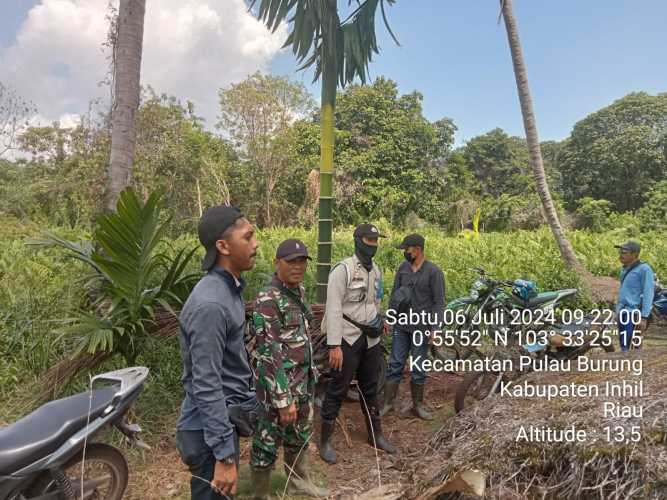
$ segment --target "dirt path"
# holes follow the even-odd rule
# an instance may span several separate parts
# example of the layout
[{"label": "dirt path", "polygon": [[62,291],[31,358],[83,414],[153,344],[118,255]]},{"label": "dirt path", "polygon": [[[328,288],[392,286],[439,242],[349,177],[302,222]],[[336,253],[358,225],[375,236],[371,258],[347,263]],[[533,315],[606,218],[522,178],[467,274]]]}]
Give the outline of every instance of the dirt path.
[{"label": "dirt path", "polygon": [[[334,436],[334,447],[338,454],[338,464],[329,465],[320,460],[314,441],[310,444],[308,452],[316,482],[331,489],[333,494],[331,498],[344,499],[378,485],[378,466],[383,484],[396,482],[399,476],[410,469],[408,455],[419,455],[421,450],[425,450],[429,439],[446,418],[450,418],[454,413],[452,402],[453,393],[458,377],[446,374],[435,374],[428,379],[425,399],[435,418],[430,423],[414,418],[401,418],[394,413],[383,418],[383,430],[392,443],[398,447],[399,453],[393,457],[375,450],[366,444],[366,431],[358,402],[345,402],[341,411],[351,442],[350,448],[339,426]],[[170,418],[165,418],[165,434],[154,442],[153,451],[144,453],[128,450],[131,472],[131,480],[125,498],[129,500],[153,500],[169,498],[181,500],[189,498],[189,474],[181,463],[174,446],[174,436],[167,431]],[[249,441],[243,440],[242,445],[242,455],[238,498],[247,498],[250,491],[248,468]],[[286,479],[281,462],[277,466],[273,475],[272,486],[274,497],[281,498]],[[398,396],[399,406],[409,401],[409,384],[404,381],[401,385]],[[315,438],[319,438],[319,418],[317,418]],[[293,499],[299,497],[284,496]]]},{"label": "dirt path", "polygon": [[[445,420],[454,416],[453,403],[453,393],[460,377],[449,374],[431,374],[427,382],[426,401],[436,419],[426,422],[413,418],[403,419],[394,413],[383,418],[383,427],[386,435],[399,449],[399,453],[393,457],[381,452],[376,453],[366,442],[366,433],[358,402],[345,402],[342,411],[352,446],[347,444],[342,431],[338,427],[334,436],[334,447],[338,454],[338,464],[328,465],[320,459],[314,441],[310,444],[308,452],[316,482],[331,489],[333,494],[331,498],[342,500],[351,498],[354,494],[376,487],[378,483],[378,465],[380,470],[380,479],[383,484],[396,483],[399,479],[404,486],[410,484],[413,472],[419,469],[418,458],[426,454],[428,441]],[[174,445],[173,427],[177,414],[164,416],[163,431],[156,433],[150,441],[154,448],[152,452],[139,452],[135,450],[125,450],[131,466],[131,481],[125,498],[130,500],[189,499],[189,474],[180,461]],[[248,475],[249,440],[243,440],[242,445],[242,455],[238,498],[247,498],[251,490]],[[659,324],[649,329],[647,348],[667,344],[667,325]],[[286,478],[280,461],[273,474],[272,489],[275,498],[281,498]],[[409,401],[409,385],[405,378],[399,389],[399,405]],[[315,438],[319,438],[319,418],[317,418]],[[298,497],[284,496],[293,499]]]},{"label": "dirt path", "polygon": [[[378,466],[381,473],[380,477],[382,484],[396,482],[406,468],[406,455],[419,454],[420,450],[425,450],[428,442],[433,434],[441,425],[443,420],[454,415],[452,400],[454,388],[459,378],[453,375],[435,374],[428,379],[425,399],[435,418],[428,423],[413,417],[402,419],[395,411],[383,418],[383,430],[386,436],[400,451],[394,456],[390,456],[383,452],[376,453],[374,449],[366,444],[367,433],[358,402],[346,402],[342,410],[351,441],[352,447],[348,446],[342,432],[337,428],[334,438],[334,446],[338,455],[338,462],[334,465],[329,466],[320,460],[313,449],[313,461],[319,472],[326,473],[329,487],[341,498],[378,486]],[[409,384],[404,380],[399,389],[399,407],[410,401]]]}]

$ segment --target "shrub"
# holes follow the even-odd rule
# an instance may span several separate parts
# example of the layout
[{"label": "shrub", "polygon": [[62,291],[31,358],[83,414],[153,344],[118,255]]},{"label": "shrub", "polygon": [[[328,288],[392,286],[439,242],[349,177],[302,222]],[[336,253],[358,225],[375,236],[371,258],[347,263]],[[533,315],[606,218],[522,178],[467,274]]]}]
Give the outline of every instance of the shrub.
[{"label": "shrub", "polygon": [[503,231],[521,229],[535,229],[541,226],[544,222],[541,203],[537,195],[531,194],[527,196],[502,194],[498,198],[488,197],[483,200],[481,209],[482,217],[481,223],[484,231]]},{"label": "shrub", "polygon": [[610,201],[601,199],[597,200],[590,197],[583,197],[578,202],[578,207],[575,212],[575,217],[574,226],[578,229],[589,229],[595,232],[599,232],[609,228],[609,216],[612,212],[612,204]]},{"label": "shrub", "polygon": [[[71,337],[61,337],[56,331],[62,320],[74,318],[84,300],[84,293],[75,278],[86,274],[86,264],[70,260],[64,252],[48,247],[39,251],[25,245],[24,238],[37,236],[42,228],[35,226],[21,226],[12,221],[0,220],[0,358],[0,400],[7,401],[11,394],[17,394],[41,372],[63,358],[74,346]],[[446,299],[450,300],[465,295],[476,276],[471,267],[482,266],[490,273],[502,279],[526,278],[536,281],[541,291],[579,286],[578,276],[564,267],[551,233],[546,226],[534,231],[481,232],[478,238],[468,239],[446,235],[437,227],[427,226],[419,230],[426,237],[426,256],[443,269],[446,279]],[[642,259],[650,263],[658,275],[667,275],[667,241],[663,232],[653,231],[630,234],[634,219],[631,214],[612,214],[609,219],[614,230],[596,233],[586,230],[569,231],[568,235],[577,255],[593,274],[616,277],[620,266],[615,245],[633,236],[642,243]],[[251,300],[273,274],[273,260],[278,243],[287,238],[300,238],[307,244],[312,255],[316,254],[316,231],[299,228],[276,228],[256,232],[260,243],[256,267],[244,276],[248,284],[244,298]],[[161,397],[173,393],[176,400],[180,367],[178,343],[173,341],[161,348],[149,337],[146,346],[135,361],[151,367],[155,385]],[[400,230],[381,220],[378,228],[389,237],[382,241],[375,261],[383,269],[386,291],[391,291],[395,271],[403,259],[402,252],[394,248],[410,229]],[[188,249],[197,248],[182,273],[201,276],[199,267],[203,253],[194,232],[170,241],[165,238],[154,250],[169,259]],[[337,227],[334,236],[334,263],[353,253],[352,227]],[[90,240],[88,231],[57,228],[49,228],[51,232],[70,240]],[[309,265],[305,280],[306,289],[311,302],[315,296],[315,262]],[[97,370],[110,369],[126,362],[121,356],[115,356]],[[10,420],[10,405],[0,405],[0,420]],[[163,271],[154,275],[154,285],[164,278]],[[164,402],[166,408],[178,404],[171,400]]]},{"label": "shrub", "polygon": [[646,201],[644,205],[638,210],[638,217],[642,231],[658,230],[663,231],[667,230],[667,179],[655,184],[647,193],[645,197]]},{"label": "shrub", "polygon": [[180,250],[172,257],[158,251],[158,247],[165,237],[169,220],[160,222],[161,206],[159,196],[152,194],[144,204],[131,188],[122,192],[115,212],[100,218],[99,225],[94,235],[94,243],[77,244],[47,233],[47,240],[34,242],[38,244],[56,244],[68,250],[67,255],[88,265],[91,273],[86,283],[96,292],[89,310],[80,312],[74,324],[65,330],[80,339],[77,353],[84,350],[91,354],[104,351],[122,354],[128,364],[133,364],[154,322],[155,313],[159,306],[171,312],[172,306],[181,304],[194,284],[195,276],[184,272],[196,248]]}]

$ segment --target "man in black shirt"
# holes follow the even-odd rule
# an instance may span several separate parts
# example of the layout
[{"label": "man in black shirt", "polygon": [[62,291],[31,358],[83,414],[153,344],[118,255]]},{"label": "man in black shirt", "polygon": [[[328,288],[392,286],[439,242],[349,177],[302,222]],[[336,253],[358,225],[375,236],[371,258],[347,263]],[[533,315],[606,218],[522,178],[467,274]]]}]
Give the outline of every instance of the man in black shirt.
[{"label": "man in black shirt", "polygon": [[405,237],[403,241],[397,248],[404,250],[405,261],[399,267],[396,274],[392,291],[392,300],[399,294],[402,298],[402,303],[406,313],[415,317],[418,313],[420,320],[406,325],[395,324],[392,336],[392,346],[385,389],[385,403],[380,415],[388,413],[393,407],[405,364],[410,355],[414,361],[416,369],[411,372],[411,387],[412,405],[405,410],[424,420],[432,420],[432,416],[423,406],[423,397],[426,378],[421,362],[427,358],[430,335],[431,331],[439,329],[445,305],[445,289],[444,274],[438,266],[426,259],[424,254],[425,238],[418,234],[412,234]]}]

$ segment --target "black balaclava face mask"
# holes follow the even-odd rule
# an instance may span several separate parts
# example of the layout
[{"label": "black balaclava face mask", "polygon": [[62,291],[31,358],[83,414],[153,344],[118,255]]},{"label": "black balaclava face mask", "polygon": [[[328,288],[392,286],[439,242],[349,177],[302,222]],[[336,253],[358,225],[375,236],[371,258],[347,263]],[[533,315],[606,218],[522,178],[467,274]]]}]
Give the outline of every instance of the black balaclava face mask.
[{"label": "black balaclava face mask", "polygon": [[412,254],[406,250],[403,255],[404,255],[405,260],[409,262],[410,263],[414,263],[416,259],[416,257]]},{"label": "black balaclava face mask", "polygon": [[375,255],[377,251],[377,246],[367,245],[369,244],[364,243],[360,237],[355,237],[355,254],[358,258],[366,270],[370,272],[372,269],[372,260]]}]

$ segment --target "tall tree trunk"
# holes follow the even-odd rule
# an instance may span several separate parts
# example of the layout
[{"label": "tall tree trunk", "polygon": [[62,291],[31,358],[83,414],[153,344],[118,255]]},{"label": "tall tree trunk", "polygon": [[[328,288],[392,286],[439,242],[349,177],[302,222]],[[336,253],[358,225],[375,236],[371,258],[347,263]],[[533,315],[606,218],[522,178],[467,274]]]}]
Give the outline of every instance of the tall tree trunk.
[{"label": "tall tree trunk", "polygon": [[114,102],[112,112],[111,150],[105,201],[105,210],[114,212],[120,193],[132,182],[132,169],[136,140],[136,128],[135,121],[140,99],[140,71],[141,65],[145,8],[146,0],[120,0],[118,24],[118,34],[116,42],[114,67],[115,83]]},{"label": "tall tree trunk", "polygon": [[265,197],[266,202],[265,209],[265,227],[270,228],[272,227],[271,210],[271,200],[272,194],[271,181],[268,175],[266,180]]},{"label": "tall tree trunk", "polygon": [[512,59],[526,136],[531,158],[531,164],[536,184],[537,190],[543,206],[547,221],[550,227],[560,251],[562,257],[567,266],[579,272],[589,274],[577,259],[573,249],[563,231],[550,192],[544,169],[531,96],[528,82],[527,73],[523,58],[516,20],[513,13],[512,0],[500,0],[504,20]]},{"label": "tall tree trunk", "polygon": [[317,268],[316,277],[317,284],[316,293],[316,302],[322,304],[326,303],[328,276],[330,271],[332,255],[333,205],[333,193],[332,186],[334,167],[334,117],[337,83],[337,72],[334,64],[324,64],[322,75],[321,124],[321,148],[318,236]]},{"label": "tall tree trunk", "polygon": [[203,214],[203,209],[201,192],[199,178],[195,177],[197,193],[198,210],[200,219]]}]

